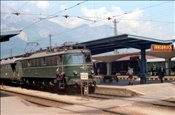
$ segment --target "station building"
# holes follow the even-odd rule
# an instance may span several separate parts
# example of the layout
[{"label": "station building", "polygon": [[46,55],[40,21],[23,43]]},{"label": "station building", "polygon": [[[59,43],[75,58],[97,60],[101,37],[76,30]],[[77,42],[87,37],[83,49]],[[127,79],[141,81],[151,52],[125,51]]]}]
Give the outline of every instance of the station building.
[{"label": "station building", "polygon": [[[140,66],[138,75],[140,78],[140,82],[141,84],[145,84],[146,82],[146,77],[150,77],[150,75],[147,71],[146,55],[149,55],[147,54],[146,54],[146,50],[151,49],[153,50],[158,48],[157,47],[161,48],[161,52],[153,52],[149,52],[149,54],[151,54],[153,56],[164,58],[166,59],[166,64],[167,74],[170,74],[170,69],[171,58],[175,57],[175,52],[172,44],[174,40],[159,40],[157,39],[140,36],[127,34],[121,34],[123,35],[118,35],[100,39],[99,39],[81,43],[85,45],[86,45],[87,48],[91,50],[92,55],[101,54],[99,53],[104,53],[108,52],[113,51],[116,49],[129,48],[134,48],[140,50],[139,55],[140,53]],[[111,68],[111,62],[116,60],[124,56],[124,55],[126,56],[129,54],[125,54],[123,55],[118,55],[105,57],[98,57],[101,58],[103,62],[104,61],[107,62],[107,74],[110,74]],[[168,48],[168,49],[165,48],[169,47]]]},{"label": "station building", "polygon": [[[137,75],[140,71],[140,59],[141,57],[139,52],[134,52],[136,53],[117,54],[113,55],[97,56],[93,56],[92,58],[94,62],[94,66],[96,75],[98,74],[109,75],[126,75],[128,65],[129,66],[134,69],[134,74]],[[175,56],[173,59],[172,57],[168,67],[168,62],[166,62],[166,59],[153,56],[149,55],[146,55],[146,72],[150,74],[150,76],[157,76],[158,74],[158,68],[162,65],[164,65],[166,68],[166,75],[169,76],[175,76]],[[114,60],[116,59],[112,57],[121,57],[121,58]],[[148,53],[147,51],[146,54]]]}]

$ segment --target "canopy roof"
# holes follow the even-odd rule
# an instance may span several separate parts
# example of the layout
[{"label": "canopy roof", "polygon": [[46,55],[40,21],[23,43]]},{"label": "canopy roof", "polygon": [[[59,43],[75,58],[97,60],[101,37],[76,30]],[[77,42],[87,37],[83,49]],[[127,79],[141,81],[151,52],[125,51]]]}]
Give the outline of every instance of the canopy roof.
[{"label": "canopy roof", "polygon": [[9,40],[10,38],[14,36],[19,34],[21,31],[22,30],[17,30],[15,31],[2,31],[0,35],[0,42],[10,41]]},{"label": "canopy roof", "polygon": [[87,48],[91,50],[92,55],[103,53],[107,52],[114,51],[114,49],[128,48],[132,48],[141,49],[143,46],[145,50],[150,48],[152,44],[172,44],[173,40],[160,40],[152,38],[145,37],[133,35],[126,34],[122,34],[122,35],[113,36],[105,38],[94,40],[86,42],[81,43],[85,45],[86,45]]}]

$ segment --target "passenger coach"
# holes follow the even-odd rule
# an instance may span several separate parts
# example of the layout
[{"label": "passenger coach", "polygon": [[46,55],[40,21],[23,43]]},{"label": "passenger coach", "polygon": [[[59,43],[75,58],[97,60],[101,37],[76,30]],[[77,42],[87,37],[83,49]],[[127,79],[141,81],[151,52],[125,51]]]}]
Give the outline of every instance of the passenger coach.
[{"label": "passenger coach", "polygon": [[1,73],[1,77],[0,75],[1,80],[15,83],[19,83],[21,78],[21,73],[22,75],[20,60],[22,58],[15,58],[9,59],[11,58],[7,59],[7,58],[3,60],[1,60],[0,67]]}]

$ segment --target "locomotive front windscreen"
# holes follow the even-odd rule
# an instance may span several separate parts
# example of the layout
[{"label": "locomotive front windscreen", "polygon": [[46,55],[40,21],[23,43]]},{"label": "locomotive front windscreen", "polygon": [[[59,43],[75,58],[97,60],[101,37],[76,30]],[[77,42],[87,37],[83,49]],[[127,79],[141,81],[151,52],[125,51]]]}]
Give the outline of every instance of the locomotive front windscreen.
[{"label": "locomotive front windscreen", "polygon": [[77,63],[75,64],[79,63],[83,63],[83,54],[73,54],[72,57],[72,63]]},{"label": "locomotive front windscreen", "polygon": [[66,63],[80,64],[81,63],[91,63],[91,55],[88,53],[83,54],[85,53],[76,53],[74,54],[68,54],[66,61]]}]

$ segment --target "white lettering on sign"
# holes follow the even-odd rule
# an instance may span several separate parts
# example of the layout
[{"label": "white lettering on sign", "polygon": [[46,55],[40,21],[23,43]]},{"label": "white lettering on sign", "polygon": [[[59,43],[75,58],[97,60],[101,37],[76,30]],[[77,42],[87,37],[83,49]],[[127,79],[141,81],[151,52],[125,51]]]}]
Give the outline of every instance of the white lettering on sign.
[{"label": "white lettering on sign", "polygon": [[80,74],[81,80],[88,80],[88,73],[82,73]]}]

